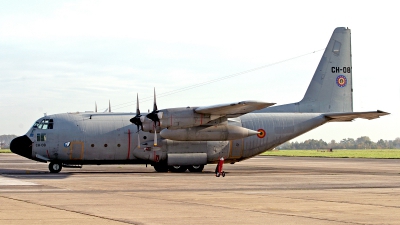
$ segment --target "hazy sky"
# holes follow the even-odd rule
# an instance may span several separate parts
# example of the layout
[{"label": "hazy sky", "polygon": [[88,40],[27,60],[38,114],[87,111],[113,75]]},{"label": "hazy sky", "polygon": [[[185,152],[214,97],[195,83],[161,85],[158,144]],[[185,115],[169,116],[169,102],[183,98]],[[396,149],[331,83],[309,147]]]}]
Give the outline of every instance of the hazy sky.
[{"label": "hazy sky", "polygon": [[[81,111],[93,111],[96,101],[100,112],[108,107],[109,98],[114,112],[135,112],[136,92],[140,97],[142,113],[152,108],[152,95],[154,86],[159,96],[157,100],[159,108],[209,105],[246,100],[257,100],[282,104],[301,100],[312,77],[333,30],[337,27],[349,27],[352,31],[354,111],[384,110],[393,114],[371,121],[359,119],[350,123],[328,123],[294,140],[301,141],[309,139],[339,140],[350,137],[370,136],[373,141],[400,138],[400,89],[399,58],[396,54],[399,49],[400,32],[397,25],[400,18],[396,1],[331,1],[243,1],[32,1],[16,1],[0,0],[0,134],[25,134],[31,125],[45,113],[50,114]],[[265,68],[173,94],[162,96],[169,92],[270,64],[275,64]],[[306,55],[295,59],[287,60],[302,55]]]}]

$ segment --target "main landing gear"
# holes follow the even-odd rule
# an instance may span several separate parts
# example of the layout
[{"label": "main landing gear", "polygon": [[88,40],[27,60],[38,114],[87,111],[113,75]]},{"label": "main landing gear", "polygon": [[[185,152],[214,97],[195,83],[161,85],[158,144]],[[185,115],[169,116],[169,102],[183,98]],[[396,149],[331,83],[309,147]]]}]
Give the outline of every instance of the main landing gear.
[{"label": "main landing gear", "polygon": [[154,168],[157,172],[166,172],[170,171],[171,172],[175,172],[179,173],[186,172],[186,170],[189,170],[191,172],[202,172],[203,168],[204,170],[204,165],[200,165],[184,166],[168,166],[165,164],[156,164],[155,163]]}]

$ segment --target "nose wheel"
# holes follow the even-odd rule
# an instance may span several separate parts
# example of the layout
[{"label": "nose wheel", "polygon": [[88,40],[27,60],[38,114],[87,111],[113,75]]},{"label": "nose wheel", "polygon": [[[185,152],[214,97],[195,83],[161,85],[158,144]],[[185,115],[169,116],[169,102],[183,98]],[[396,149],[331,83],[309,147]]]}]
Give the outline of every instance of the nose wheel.
[{"label": "nose wheel", "polygon": [[62,164],[57,162],[51,162],[49,165],[50,174],[51,173],[58,173],[60,172],[62,168]]}]

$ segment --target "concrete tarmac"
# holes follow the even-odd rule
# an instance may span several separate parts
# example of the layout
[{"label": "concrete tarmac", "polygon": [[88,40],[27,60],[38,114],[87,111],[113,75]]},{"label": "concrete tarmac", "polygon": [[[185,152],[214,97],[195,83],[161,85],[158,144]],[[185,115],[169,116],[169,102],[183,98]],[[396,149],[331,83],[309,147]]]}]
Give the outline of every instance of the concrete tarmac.
[{"label": "concrete tarmac", "polygon": [[13,154],[0,154],[0,224],[178,224],[340,224],[400,224],[400,160],[361,159],[296,158],[282,157],[256,157],[233,165],[225,164],[226,177],[215,177],[214,173],[215,165],[207,165],[202,173],[156,173],[152,167],[143,165],[115,165],[85,166],[81,169],[65,168],[58,174],[50,174],[46,164],[34,162]]}]

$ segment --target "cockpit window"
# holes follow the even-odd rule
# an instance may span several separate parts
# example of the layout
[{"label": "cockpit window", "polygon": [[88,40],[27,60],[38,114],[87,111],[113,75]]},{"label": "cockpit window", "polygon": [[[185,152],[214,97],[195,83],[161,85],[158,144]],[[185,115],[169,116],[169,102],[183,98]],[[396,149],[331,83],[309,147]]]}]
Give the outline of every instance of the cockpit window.
[{"label": "cockpit window", "polygon": [[53,119],[43,119],[40,123],[36,122],[33,127],[35,128],[35,127],[39,129],[53,129],[54,124]]}]

